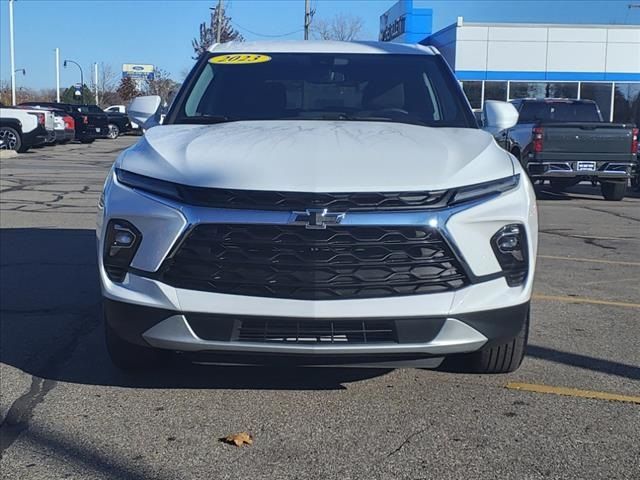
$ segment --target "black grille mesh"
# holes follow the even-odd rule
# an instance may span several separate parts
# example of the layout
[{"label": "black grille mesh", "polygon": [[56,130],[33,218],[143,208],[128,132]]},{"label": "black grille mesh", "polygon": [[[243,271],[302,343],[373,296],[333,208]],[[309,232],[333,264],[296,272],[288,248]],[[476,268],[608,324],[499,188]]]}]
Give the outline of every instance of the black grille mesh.
[{"label": "black grille mesh", "polygon": [[390,320],[352,320],[342,321],[320,320],[309,320],[305,321],[299,320],[290,321],[286,320],[271,320],[258,319],[242,321],[238,331],[237,341],[271,343],[396,343],[394,322]]},{"label": "black grille mesh", "polygon": [[250,296],[321,300],[381,297],[444,292],[458,289],[467,284],[468,280],[458,261],[436,230],[427,228],[405,227],[332,226],[322,230],[315,230],[293,225],[257,225],[201,224],[193,229],[171,258],[167,259],[160,270],[160,281],[179,288]]},{"label": "black grille mesh", "polygon": [[448,191],[386,192],[325,193],[261,191],[205,188],[180,186],[179,191],[183,202],[194,205],[223,208],[270,210],[302,210],[310,208],[325,208],[338,211],[379,210],[405,210],[433,208],[445,205],[450,196]]}]

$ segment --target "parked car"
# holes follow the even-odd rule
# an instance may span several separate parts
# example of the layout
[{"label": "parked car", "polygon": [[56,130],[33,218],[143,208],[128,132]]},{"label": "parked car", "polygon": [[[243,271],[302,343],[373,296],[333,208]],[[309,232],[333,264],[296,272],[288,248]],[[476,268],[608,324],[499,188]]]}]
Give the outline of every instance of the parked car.
[{"label": "parked car", "polygon": [[525,170],[533,180],[550,180],[552,190],[560,192],[584,180],[600,183],[603,197],[608,200],[620,200],[624,198],[627,186],[637,161],[638,129],[633,125],[610,123],[604,122],[597,104],[590,100],[560,99],[521,99],[511,101],[519,112],[518,124],[512,128],[499,133],[496,139],[507,150],[520,159]]},{"label": "parked car", "polygon": [[[104,112],[111,113],[118,113],[127,114],[126,106],[124,105],[113,105],[106,108]],[[139,130],[140,126],[134,122],[130,120],[131,128],[133,130]]]},{"label": "parked car", "polygon": [[81,105],[79,108],[82,113],[102,114],[107,116],[108,122],[108,138],[115,139],[120,135],[125,133],[131,130],[131,124],[127,115],[123,113],[115,112],[109,112],[103,111],[98,105]]},{"label": "parked car", "polygon": [[73,118],[75,123],[75,130],[76,140],[85,143],[91,143],[97,138],[107,138],[108,134],[108,120],[105,114],[81,113],[78,109],[78,105],[50,102],[24,102],[21,105],[58,109],[62,110]]},{"label": "parked car", "polygon": [[2,142],[0,149],[7,150],[14,150],[20,153],[26,152],[29,148],[43,144],[47,138],[47,132],[45,128],[45,116],[43,112],[39,112],[39,114],[33,114],[21,109],[6,107],[0,103],[0,139]]},{"label": "parked car", "polygon": [[[120,154],[106,180],[99,207],[97,232],[100,276],[104,298],[107,346],[113,362],[123,369],[156,366],[168,351],[181,351],[199,361],[250,364],[289,362],[301,365],[414,365],[434,368],[445,356],[464,370],[489,373],[512,371],[519,367],[525,351],[537,245],[537,212],[534,190],[518,161],[499,147],[490,133],[480,130],[458,82],[442,56],[433,48],[381,42],[303,42],[220,43],[200,58],[161,125],[155,126],[160,97],[139,97],[129,105],[129,116],[147,129],[138,143]],[[518,121],[514,106],[501,102],[487,105],[488,128],[509,128]]]},{"label": "parked car", "polygon": [[71,141],[75,138],[75,122],[72,117],[62,110],[53,110],[55,118],[55,133],[56,143],[65,144]]}]

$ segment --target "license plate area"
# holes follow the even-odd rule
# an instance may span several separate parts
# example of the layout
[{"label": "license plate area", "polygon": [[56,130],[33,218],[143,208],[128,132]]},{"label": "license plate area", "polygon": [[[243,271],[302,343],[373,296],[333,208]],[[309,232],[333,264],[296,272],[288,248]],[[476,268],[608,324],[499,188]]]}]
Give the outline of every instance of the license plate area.
[{"label": "license plate area", "polygon": [[596,162],[583,161],[579,161],[578,163],[577,161],[577,171],[592,171],[590,172],[596,171]]}]

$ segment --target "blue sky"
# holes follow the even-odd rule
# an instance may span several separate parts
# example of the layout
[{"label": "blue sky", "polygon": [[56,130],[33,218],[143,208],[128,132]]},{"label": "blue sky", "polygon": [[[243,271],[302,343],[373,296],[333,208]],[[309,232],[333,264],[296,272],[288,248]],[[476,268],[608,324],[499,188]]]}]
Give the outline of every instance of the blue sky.
[{"label": "blue sky", "polygon": [[[93,62],[109,64],[118,72],[122,63],[151,63],[168,71],[178,80],[193,65],[191,39],[197,35],[199,23],[208,19],[209,7],[218,2],[212,0],[16,0],[15,8],[16,68],[25,68],[28,75],[16,77],[18,86],[41,88],[55,88],[55,47],[61,48],[61,61],[67,57],[82,64],[86,78],[90,75]],[[640,8],[631,10],[626,6],[639,0],[506,0],[415,0],[416,6],[433,8],[435,30],[455,22],[456,17],[460,15],[469,21],[640,24]],[[301,39],[305,0],[226,0],[227,11],[247,40],[266,39],[262,35],[283,35],[281,39]],[[377,39],[379,15],[394,4],[396,0],[311,0],[318,18],[327,18],[339,13],[348,13],[362,17],[365,21],[362,39]],[[0,0],[0,78],[5,81],[10,78],[8,0]],[[67,86],[79,80],[78,69],[74,66],[66,70],[61,67],[61,85]]]}]

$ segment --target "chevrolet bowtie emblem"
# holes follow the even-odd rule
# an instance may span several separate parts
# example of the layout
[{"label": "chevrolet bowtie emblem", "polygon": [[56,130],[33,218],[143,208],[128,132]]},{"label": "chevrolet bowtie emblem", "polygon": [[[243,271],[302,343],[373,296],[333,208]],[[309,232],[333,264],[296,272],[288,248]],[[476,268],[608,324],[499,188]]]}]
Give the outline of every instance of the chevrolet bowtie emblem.
[{"label": "chevrolet bowtie emblem", "polygon": [[303,225],[308,229],[326,229],[327,225],[337,225],[341,223],[345,216],[345,213],[330,212],[326,209],[308,209],[303,212],[293,212],[290,223],[298,225]]}]

